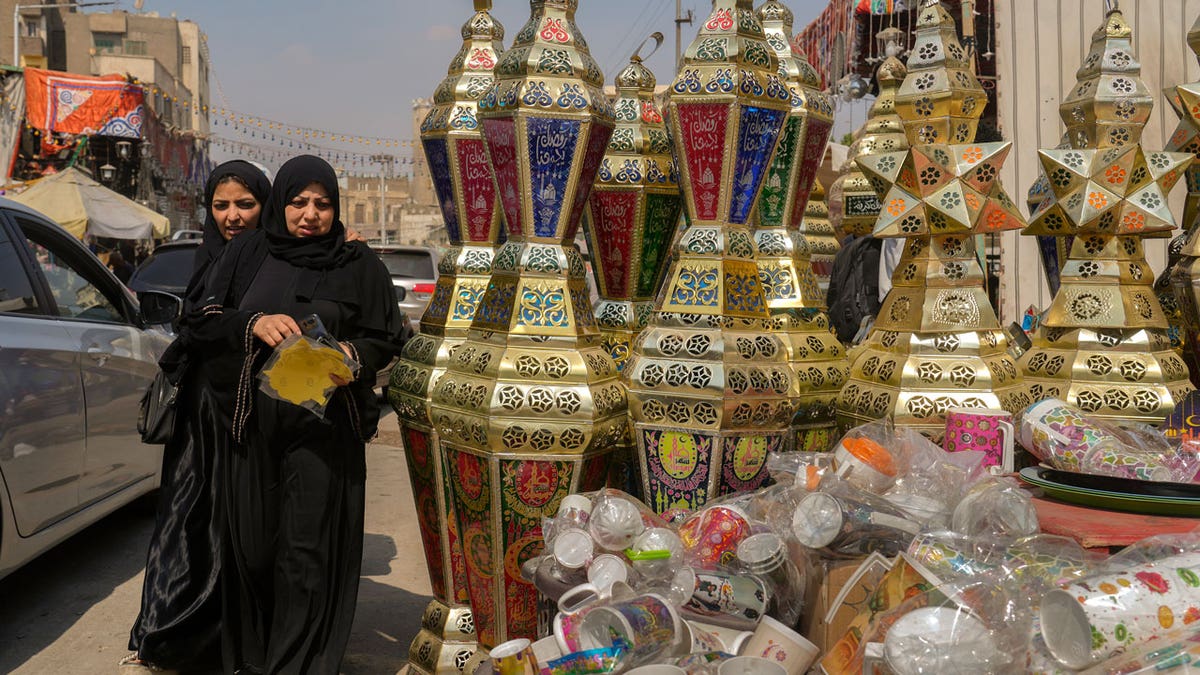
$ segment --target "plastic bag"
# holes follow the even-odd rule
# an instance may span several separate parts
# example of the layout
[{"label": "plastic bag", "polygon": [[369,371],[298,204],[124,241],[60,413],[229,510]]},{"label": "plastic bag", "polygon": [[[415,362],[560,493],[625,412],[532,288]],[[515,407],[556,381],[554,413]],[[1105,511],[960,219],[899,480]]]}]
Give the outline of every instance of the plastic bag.
[{"label": "plastic bag", "polygon": [[1059,470],[1150,481],[1193,482],[1200,467],[1200,458],[1191,447],[1182,448],[1177,440],[1168,439],[1162,432],[1143,425],[1122,428],[1086,414],[1058,399],[1047,399],[1031,406],[1020,414],[1018,437],[1022,446],[1040,460]]},{"label": "plastic bag", "polygon": [[259,375],[259,389],[272,398],[302,407],[323,419],[329,402],[338,386],[331,377],[337,377],[346,382],[354,380],[361,366],[340,349],[331,347],[323,342],[304,335],[297,334],[288,337],[277,346]]}]

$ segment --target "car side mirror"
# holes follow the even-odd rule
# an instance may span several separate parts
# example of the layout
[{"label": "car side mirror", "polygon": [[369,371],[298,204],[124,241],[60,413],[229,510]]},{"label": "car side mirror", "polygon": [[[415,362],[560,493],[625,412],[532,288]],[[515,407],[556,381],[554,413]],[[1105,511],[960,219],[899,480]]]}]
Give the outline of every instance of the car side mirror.
[{"label": "car side mirror", "polygon": [[398,302],[402,302],[406,299],[408,291],[404,286],[394,285],[395,295]]},{"label": "car side mirror", "polygon": [[144,291],[139,294],[139,302],[142,319],[149,325],[159,325],[172,324],[182,315],[183,302],[178,296],[162,291]]}]

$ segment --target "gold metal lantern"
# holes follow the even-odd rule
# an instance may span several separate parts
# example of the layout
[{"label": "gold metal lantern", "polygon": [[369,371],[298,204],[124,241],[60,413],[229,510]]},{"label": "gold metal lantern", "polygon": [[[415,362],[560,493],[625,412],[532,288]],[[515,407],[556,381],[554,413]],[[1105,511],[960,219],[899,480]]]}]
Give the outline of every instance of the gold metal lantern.
[{"label": "gold metal lantern", "polygon": [[531,0],[531,17],[495,67],[496,84],[480,99],[479,116],[509,238],[492,261],[490,282],[478,306],[466,341],[456,350],[432,394],[432,418],[443,448],[466,565],[470,600],[479,642],[488,648],[512,638],[537,636],[537,592],[521,575],[520,565],[543,550],[541,518],[553,514],[564,496],[604,485],[607,458],[626,430],[625,397],[612,358],[604,348],[593,312],[583,258],[572,242],[614,128],[612,104],[602,93],[603,77],[574,21],[578,0]]},{"label": "gold metal lantern", "polygon": [[769,330],[771,316],[759,275],[750,217],[763,185],[779,135],[792,108],[790,87],[779,76],[776,56],[766,41],[750,0],[718,0],[702,24],[669,91],[668,117],[681,176],[687,223],[676,236],[670,266],[656,299],[651,322],[637,338],[622,377],[627,387],[648,505],[660,512],[679,507],[695,508],[725,493],[758,487],[766,478],[766,455],[786,447],[793,410],[793,377],[783,336]]},{"label": "gold metal lantern", "polygon": [[846,234],[860,236],[872,234],[881,209],[880,200],[886,195],[887,185],[877,179],[874,184],[858,166],[857,160],[875,154],[903,151],[909,147],[902,120],[896,112],[895,96],[907,73],[904,64],[894,56],[888,56],[878,68],[875,75],[878,85],[879,93],[870,110],[867,120],[857,133],[854,141],[848,150],[846,163],[830,190],[830,216],[833,226]]},{"label": "gold metal lantern", "polygon": [[1192,161],[1192,154],[1143,151],[1141,133],[1154,105],[1132,53],[1132,31],[1119,10],[1112,10],[1093,36],[1090,51],[1078,72],[1076,84],[1059,108],[1066,126],[1069,147],[1038,151],[1048,190],[1032,213],[1026,234],[1075,237],[1062,271],[1060,286],[1030,348],[1019,361],[1032,399],[1059,397],[1089,413],[1121,423],[1141,422],[1158,425],[1191,388],[1184,361],[1171,349],[1167,319],[1152,287],[1154,277],[1143,252],[1142,238],[1168,236],[1176,224],[1167,204],[1167,195]]},{"label": "gold metal lantern", "polygon": [[822,298],[827,294],[834,260],[840,248],[840,243],[830,218],[830,212],[826,191],[818,179],[814,179],[809,198],[798,232],[808,244],[812,266]]},{"label": "gold metal lantern", "polygon": [[475,648],[473,618],[470,612],[465,562],[449,487],[451,482],[430,414],[431,393],[449,365],[452,353],[462,344],[488,282],[496,244],[504,226],[477,115],[477,103],[493,84],[493,69],[502,51],[503,28],[490,14],[491,0],[475,0],[475,14],[463,25],[463,43],[434,95],[434,105],[421,125],[421,138],[450,242],[450,251],[442,258],[435,293],[421,321],[421,332],[407,343],[401,359],[392,372],[387,395],[399,419],[416,504],[422,542],[434,597],[424,614],[422,628],[410,648],[410,664],[425,673],[458,672]]},{"label": "gold metal lantern", "polygon": [[[1160,278],[1155,285],[1169,322],[1176,330],[1170,333],[1173,345],[1177,342],[1182,355],[1191,366],[1190,370],[1194,384],[1200,377],[1200,311],[1195,295],[1200,276],[1200,243],[1196,233],[1200,228],[1200,81],[1177,86],[1168,98],[1180,120],[1166,147],[1168,151],[1188,152],[1196,158],[1185,173],[1187,192],[1182,224],[1185,231],[1171,242],[1169,250],[1169,267],[1164,276],[1169,275],[1170,297],[1163,292]],[[1189,45],[1200,61],[1200,17],[1187,33]]]},{"label": "gold metal lantern", "polygon": [[791,107],[758,201],[752,213],[759,279],[771,317],[769,327],[784,339],[794,379],[792,394],[793,416],[788,446],[807,451],[826,451],[837,439],[836,401],[848,369],[844,349],[831,330],[824,297],[813,268],[809,242],[801,229],[818,169],[825,153],[832,124],[833,106],[828,96],[820,91],[817,74],[798,47],[791,44],[793,20],[792,12],[776,0],[767,0],[757,11],[767,42],[778,60],[780,74],[791,92]]},{"label": "gold metal lantern", "polygon": [[1010,143],[974,143],[976,123],[986,103],[985,94],[969,68],[968,56],[958,42],[952,17],[934,0],[922,1],[907,73],[895,100],[911,149],[860,156],[856,163],[872,182],[885,188],[874,236],[907,238],[892,280],[893,285],[862,348],[856,351],[849,380],[842,392],[838,413],[848,427],[889,415],[899,425],[914,427],[937,441],[944,434],[945,412],[955,406],[1022,409],[1029,401],[986,293],[976,249],[978,235],[1017,229],[1025,223],[998,179],[999,170],[1010,149]]},{"label": "gold metal lantern", "polygon": [[[637,54],[615,78],[616,99],[614,105],[616,126],[598,171],[584,223],[599,298],[594,309],[604,346],[620,371],[629,359],[633,340],[647,324],[653,311],[653,301],[682,209],[677,173],[665,120],[655,98],[656,79]],[[630,432],[610,463],[610,486],[641,496],[640,472]]]}]

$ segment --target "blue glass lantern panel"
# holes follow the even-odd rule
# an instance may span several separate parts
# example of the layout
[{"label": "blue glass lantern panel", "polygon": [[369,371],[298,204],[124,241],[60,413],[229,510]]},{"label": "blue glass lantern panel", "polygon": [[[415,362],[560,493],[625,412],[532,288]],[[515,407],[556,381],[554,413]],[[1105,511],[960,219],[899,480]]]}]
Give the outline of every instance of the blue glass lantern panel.
[{"label": "blue glass lantern panel", "polygon": [[738,134],[738,140],[730,213],[730,222],[737,224],[746,223],[769,164],[772,159],[776,142],[788,111],[747,106],[742,111]]},{"label": "blue glass lantern panel", "polygon": [[528,118],[527,123],[528,148],[530,164],[530,183],[533,211],[534,237],[556,237],[567,194],[568,183],[575,160],[575,147],[580,131],[581,121],[556,119]]},{"label": "blue glass lantern panel", "polygon": [[433,183],[447,229],[448,236],[451,242],[461,242],[461,235],[453,188],[447,143],[446,138],[426,139],[422,142],[427,159]]}]

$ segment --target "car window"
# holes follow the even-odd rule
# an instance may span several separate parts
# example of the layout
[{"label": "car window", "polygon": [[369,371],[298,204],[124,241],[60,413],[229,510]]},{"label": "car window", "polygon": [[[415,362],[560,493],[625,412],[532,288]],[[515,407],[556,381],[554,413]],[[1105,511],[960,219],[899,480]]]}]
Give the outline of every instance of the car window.
[{"label": "car window", "polygon": [[433,257],[428,252],[393,252],[379,254],[388,270],[390,275],[413,278],[428,279],[436,278]]},{"label": "car window", "polygon": [[32,283],[22,262],[16,243],[11,240],[4,229],[0,227],[0,312],[31,314],[38,314],[39,310]]},{"label": "car window", "polygon": [[100,290],[99,278],[101,265],[98,261],[93,265],[88,265],[77,259],[79,255],[78,249],[69,248],[40,231],[38,226],[18,217],[17,221],[27,238],[27,243],[34,252],[55,300],[59,315],[63,317],[114,323],[126,323],[124,318],[114,302]]},{"label": "car window", "polygon": [[157,251],[148,258],[135,272],[135,280],[142,286],[167,287],[186,287],[192,272],[197,247],[180,247]]}]

